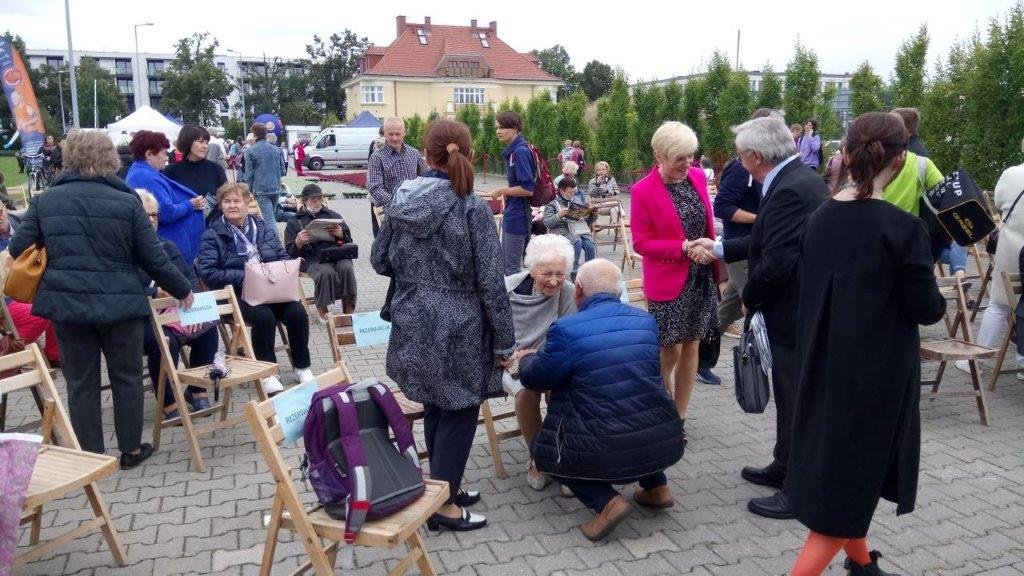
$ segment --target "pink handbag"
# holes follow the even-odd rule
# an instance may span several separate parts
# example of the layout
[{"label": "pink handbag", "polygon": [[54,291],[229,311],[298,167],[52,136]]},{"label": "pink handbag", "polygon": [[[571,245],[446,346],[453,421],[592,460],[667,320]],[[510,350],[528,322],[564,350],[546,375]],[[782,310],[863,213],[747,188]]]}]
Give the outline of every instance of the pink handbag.
[{"label": "pink handbag", "polygon": [[257,306],[263,304],[281,303],[299,300],[298,288],[301,259],[268,262],[250,261],[246,263],[242,291],[242,299],[251,306]]}]

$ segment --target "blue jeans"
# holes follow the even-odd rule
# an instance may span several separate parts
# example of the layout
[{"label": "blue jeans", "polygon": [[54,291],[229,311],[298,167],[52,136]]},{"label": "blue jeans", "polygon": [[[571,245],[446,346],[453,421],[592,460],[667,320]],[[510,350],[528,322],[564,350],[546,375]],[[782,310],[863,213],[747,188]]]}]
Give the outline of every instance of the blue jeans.
[{"label": "blue jeans", "polygon": [[578,271],[581,251],[585,253],[585,262],[595,259],[596,255],[596,248],[592,237],[588,234],[579,236],[573,244],[574,252],[574,260],[572,272],[574,274]]},{"label": "blue jeans", "polygon": [[272,195],[257,195],[256,200],[261,212],[261,216],[267,224],[276,224],[275,214],[279,196],[277,193]]},{"label": "blue jeans", "polygon": [[953,242],[950,246],[942,251],[937,262],[948,265],[950,275],[954,274],[958,271],[965,271],[967,262],[967,252],[965,248]]}]

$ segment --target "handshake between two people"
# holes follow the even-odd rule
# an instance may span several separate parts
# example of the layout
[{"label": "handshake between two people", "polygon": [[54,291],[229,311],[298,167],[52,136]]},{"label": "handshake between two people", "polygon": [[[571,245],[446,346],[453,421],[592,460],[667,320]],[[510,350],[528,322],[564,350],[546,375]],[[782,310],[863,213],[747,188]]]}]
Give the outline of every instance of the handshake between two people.
[{"label": "handshake between two people", "polygon": [[708,264],[713,263],[716,259],[713,251],[714,241],[707,238],[701,238],[699,239],[684,241],[683,246],[683,251],[690,260],[702,264]]}]

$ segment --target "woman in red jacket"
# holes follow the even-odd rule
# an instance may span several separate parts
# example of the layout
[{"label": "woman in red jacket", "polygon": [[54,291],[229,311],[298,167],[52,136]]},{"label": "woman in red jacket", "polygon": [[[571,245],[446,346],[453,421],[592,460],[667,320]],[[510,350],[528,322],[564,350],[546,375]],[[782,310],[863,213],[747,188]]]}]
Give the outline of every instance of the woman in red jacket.
[{"label": "woman in red jacket", "polygon": [[679,416],[684,422],[697,371],[699,342],[705,337],[716,321],[717,300],[714,262],[709,259],[698,261],[690,259],[687,254],[689,240],[700,238],[715,239],[713,214],[707,191],[706,178],[702,169],[691,164],[699,141],[692,130],[681,122],[664,122],[654,135],[651,144],[657,164],[649,174],[632,187],[630,216],[635,251],[643,256],[644,293],[651,313],[657,321],[661,351],[661,374],[666,386],[673,395]]}]

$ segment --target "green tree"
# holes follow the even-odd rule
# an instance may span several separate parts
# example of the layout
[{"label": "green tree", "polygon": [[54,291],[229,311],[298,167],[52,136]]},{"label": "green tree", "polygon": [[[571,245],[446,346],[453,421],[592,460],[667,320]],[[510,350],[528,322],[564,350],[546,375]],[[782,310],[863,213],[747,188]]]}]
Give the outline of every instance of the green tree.
[{"label": "green tree", "polygon": [[815,117],[819,122],[819,134],[823,141],[835,139],[839,133],[839,118],[833,106],[838,90],[835,84],[830,83],[821,93],[815,105]]},{"label": "green tree", "polygon": [[793,59],[787,66],[785,74],[785,88],[783,98],[783,102],[786,118],[790,123],[807,121],[814,113],[814,104],[818,96],[820,88],[820,72],[816,52],[797,43]]},{"label": "green tree", "polygon": [[662,107],[659,113],[659,117],[662,122],[670,120],[679,120],[682,115],[681,110],[683,103],[683,89],[673,78],[663,89],[664,98]]},{"label": "green tree", "polygon": [[882,99],[882,79],[875,72],[866,60],[855,72],[850,78],[850,93],[851,111],[854,117],[869,112],[883,111],[884,107]]},{"label": "green tree", "polygon": [[707,84],[702,78],[695,78],[687,81],[683,88],[683,99],[679,119],[690,127],[699,135],[704,134],[704,123],[703,119],[704,111],[702,107],[707,97]]},{"label": "green tree", "polygon": [[633,91],[633,107],[636,118],[631,135],[636,153],[636,162],[645,166],[653,164],[653,155],[650,142],[653,135],[662,122],[661,113],[664,108],[665,97],[663,89],[655,83],[649,84],[637,84]]},{"label": "green tree", "polygon": [[337,125],[341,123],[340,118],[332,111],[328,111],[323,117],[320,123],[321,128],[324,128]]},{"label": "green tree", "polygon": [[426,123],[428,125],[434,121],[440,118],[440,116],[436,108],[431,110],[431,111],[428,115]]},{"label": "green tree", "polygon": [[719,133],[715,134],[715,139],[705,147],[705,153],[717,164],[722,164],[730,157],[734,155],[734,136],[730,127],[740,124],[748,119],[751,115],[754,100],[747,74],[741,71],[733,71],[725,90],[719,98]]},{"label": "green tree", "polygon": [[782,108],[783,104],[783,89],[782,82],[778,74],[775,72],[770,64],[767,64],[763,67],[760,88],[757,95],[756,108],[768,108],[777,110]]},{"label": "green tree", "polygon": [[345,91],[341,86],[359,72],[361,59],[370,42],[366,37],[360,38],[348,28],[339,34],[333,34],[326,40],[315,34],[312,43],[305,46],[309,58],[301,63],[306,72],[313,102],[326,111],[332,112],[341,119],[347,116],[347,105]]},{"label": "green tree", "polygon": [[481,116],[478,106],[471,104],[464,104],[459,109],[456,116],[457,120],[467,125],[471,135],[471,139],[475,141],[480,131]]},{"label": "green tree", "polygon": [[917,107],[921,105],[924,95],[926,58],[929,41],[927,25],[922,23],[917,34],[903,43],[896,54],[894,70],[891,79],[891,87],[893,98],[893,105],[897,107]]},{"label": "green tree", "polygon": [[228,117],[223,123],[224,134],[223,135],[226,140],[233,140],[240,137],[243,138],[246,136],[247,130],[242,120],[236,117]]},{"label": "green tree", "polygon": [[612,90],[598,102],[597,111],[597,123],[595,147],[596,157],[602,158],[609,163],[613,171],[618,172],[629,169],[631,166],[623,160],[635,160],[636,152],[630,144],[629,140],[630,132],[630,116],[631,112],[629,88],[624,77],[619,74],[613,82]]},{"label": "green tree", "polygon": [[425,134],[426,124],[418,113],[410,118],[405,118],[405,143],[419,150],[423,149],[423,138]]},{"label": "green tree", "polygon": [[[703,132],[698,132],[701,153],[714,157],[723,153],[730,154],[733,149],[733,135],[730,129],[735,122],[733,118],[736,112],[735,108],[749,108],[749,88],[745,75],[741,78],[745,88],[733,87],[731,96],[726,96],[730,86],[739,78],[730,66],[729,60],[723,53],[716,51],[712,56],[708,71],[704,77],[706,92],[702,100]],[[749,111],[743,115],[744,120],[749,115]],[[727,110],[730,105],[734,110]]]},{"label": "green tree", "polygon": [[285,103],[281,106],[280,113],[280,117],[285,124],[311,125],[317,124],[323,115],[311,101],[290,101]]},{"label": "green tree", "polygon": [[587,96],[582,92],[577,91],[560,100],[556,106],[557,128],[556,132],[560,140],[571,139],[589,143],[590,137],[590,131],[585,122],[585,114],[588,103]]},{"label": "green tree", "polygon": [[580,85],[581,77],[572,64],[568,53],[563,46],[557,44],[549,48],[538,51],[534,49],[533,54],[538,58],[539,64],[542,69],[552,75],[562,79],[565,84],[558,89],[558,97],[560,98],[578,89]]},{"label": "green tree", "polygon": [[592,60],[586,64],[580,78],[580,87],[585,94],[589,101],[595,101],[606,94],[610,91],[614,77],[614,72],[611,66],[596,60]]},{"label": "green tree", "polygon": [[[484,170],[490,170],[496,163],[495,159],[499,159],[502,146],[496,135],[495,124],[496,112],[489,105],[481,121],[481,130],[474,144],[477,156],[481,158],[482,166]],[[489,165],[483,165],[483,155],[487,154],[489,161]]]},{"label": "green tree", "polygon": [[[309,104],[309,106],[301,109],[304,115],[311,107],[317,117],[321,117],[324,111],[317,109],[310,98],[309,89],[311,85],[302,68],[293,63],[274,58],[257,64],[249,63],[243,64],[246,68],[245,74],[248,85],[246,89],[246,105],[253,114],[270,112],[282,115],[286,104],[293,103]],[[292,106],[291,112],[300,111]]]},{"label": "green tree", "polygon": [[180,39],[176,46],[176,56],[166,68],[162,100],[159,107],[162,111],[180,115],[185,121],[206,125],[219,123],[218,101],[228,96],[233,90],[225,72],[219,69],[214,62],[214,51],[220,43],[207,33],[196,33],[189,37]]},{"label": "green tree", "polygon": [[965,88],[971,80],[974,65],[967,48],[960,43],[952,47],[945,63],[939,61],[935,67],[934,79],[925,93],[920,111],[921,117],[920,129],[921,137],[930,150],[932,159],[939,168],[949,169],[960,164],[965,118],[964,112]]},{"label": "green tree", "polygon": [[[80,121],[83,127],[104,127],[126,111],[126,104],[116,85],[114,78],[109,72],[98,65],[95,59],[88,57],[83,57],[76,69],[76,83],[79,96],[78,100]],[[96,102],[98,110],[98,122],[94,122],[93,109],[94,80],[96,89]]]},{"label": "green tree", "polygon": [[524,118],[524,136],[531,143],[538,147],[546,159],[554,156],[561,148],[562,138],[558,133],[556,104],[552,101],[549,93],[545,91],[536,95],[528,102]]}]

